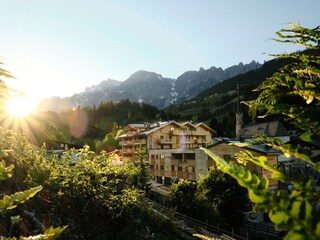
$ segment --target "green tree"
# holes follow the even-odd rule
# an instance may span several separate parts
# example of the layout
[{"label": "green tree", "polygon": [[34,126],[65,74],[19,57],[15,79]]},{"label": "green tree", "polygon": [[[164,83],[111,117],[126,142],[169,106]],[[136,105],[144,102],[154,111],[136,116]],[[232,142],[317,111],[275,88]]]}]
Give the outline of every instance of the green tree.
[{"label": "green tree", "polygon": [[197,188],[197,183],[190,181],[184,180],[180,180],[179,182],[172,185],[172,187],[170,195],[170,200],[171,206],[173,206],[177,207],[177,211],[183,213],[187,213],[191,216],[195,216],[196,214],[196,200],[195,195]]},{"label": "green tree", "polygon": [[107,133],[105,137],[102,141],[98,140],[95,141],[95,146],[96,152],[100,152],[103,150],[107,152],[110,152],[116,149],[118,149],[120,148],[119,137],[123,132],[123,130],[119,128],[119,127],[116,122],[114,124],[111,132]]},{"label": "green tree", "polygon": [[235,226],[241,225],[243,218],[243,213],[245,210],[248,203],[249,203],[246,189],[240,186],[235,179],[219,170],[215,168],[211,168],[208,174],[202,178],[199,182],[197,189],[197,196],[201,196],[207,201],[213,203],[217,208],[220,214],[222,222]]},{"label": "green tree", "polygon": [[145,150],[143,147],[139,147],[138,151],[135,154],[135,155],[137,159],[137,163],[135,163],[138,168],[137,185],[137,186],[139,189],[144,191],[146,196],[148,196],[151,189],[151,176],[149,172],[149,168],[146,163],[146,161],[147,155]]},{"label": "green tree", "polygon": [[[318,172],[320,171],[320,156],[311,153],[310,144],[319,145],[320,133],[320,59],[319,54],[320,32],[320,26],[313,29],[306,28],[290,23],[290,29],[282,29],[276,33],[279,38],[275,41],[286,43],[299,44],[307,48],[303,51],[286,54],[274,55],[279,58],[288,58],[292,61],[270,77],[256,89],[260,92],[257,99],[246,103],[249,107],[252,115],[261,117],[279,115],[300,130],[300,139],[305,142],[306,147],[298,146],[291,143],[284,143],[277,139],[262,135],[257,142],[279,149],[287,156],[293,156],[306,162]],[[320,194],[311,183],[311,179],[292,179],[285,175],[278,166],[270,165],[265,157],[256,157],[246,151],[236,157],[241,164],[250,161],[272,172],[275,179],[285,183],[290,183],[295,187],[292,192],[282,190],[268,191],[268,181],[266,177],[260,179],[254,174],[246,170],[240,165],[233,165],[228,163],[223,159],[211,153],[206,149],[202,149],[213,158],[221,169],[236,179],[241,186],[247,188],[250,200],[255,204],[255,210],[269,213],[270,220],[275,223],[277,230],[287,232],[285,239],[320,239],[320,224],[319,213],[313,214],[313,204],[320,200]]]},{"label": "green tree", "polygon": [[184,180],[180,180],[179,182],[172,185],[172,189],[170,194],[168,202],[170,206],[174,208],[179,212],[203,221],[207,221],[212,224],[218,223],[219,219],[219,214],[216,202],[210,202],[205,195],[205,191],[198,191],[198,184],[195,182]]}]

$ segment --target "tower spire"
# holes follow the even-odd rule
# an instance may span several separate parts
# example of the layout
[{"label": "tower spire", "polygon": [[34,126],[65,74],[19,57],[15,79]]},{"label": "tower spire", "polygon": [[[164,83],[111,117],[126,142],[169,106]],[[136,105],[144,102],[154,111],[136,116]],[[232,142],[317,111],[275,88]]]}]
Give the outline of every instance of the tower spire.
[{"label": "tower spire", "polygon": [[235,127],[236,137],[240,137],[240,131],[242,127],[243,123],[243,113],[241,112],[240,105],[240,88],[238,83],[237,86],[237,102],[236,119],[236,125]]},{"label": "tower spire", "polygon": [[239,84],[237,84],[237,113],[240,113],[240,95],[239,90],[240,92],[239,88]]}]

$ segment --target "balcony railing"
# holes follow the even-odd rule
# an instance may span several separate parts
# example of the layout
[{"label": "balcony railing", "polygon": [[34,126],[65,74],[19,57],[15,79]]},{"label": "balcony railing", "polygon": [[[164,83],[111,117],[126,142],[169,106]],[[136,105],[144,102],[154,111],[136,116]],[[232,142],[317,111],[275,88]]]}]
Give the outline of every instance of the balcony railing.
[{"label": "balcony railing", "polygon": [[150,170],[150,174],[156,176],[165,176],[165,171],[163,170]]},{"label": "balcony railing", "polygon": [[121,144],[123,146],[128,145],[132,145],[133,143],[133,141],[122,141]]},{"label": "balcony railing", "polygon": [[195,161],[197,160],[191,159],[171,159],[171,164],[174,165],[181,165],[194,166],[196,165]]},{"label": "balcony railing", "polygon": [[148,142],[144,139],[140,140],[137,140],[133,143],[136,145],[141,145],[139,144],[144,145]]},{"label": "balcony railing", "polygon": [[153,164],[160,165],[164,165],[164,159],[150,159],[149,162],[150,164],[155,165]]},{"label": "balcony railing", "polygon": [[174,135],[180,135],[184,134],[187,135],[191,135],[195,133],[195,131],[189,131],[177,130],[173,130],[172,133]]},{"label": "balcony railing", "polygon": [[158,139],[157,142],[159,144],[173,144],[172,140],[168,139]]}]

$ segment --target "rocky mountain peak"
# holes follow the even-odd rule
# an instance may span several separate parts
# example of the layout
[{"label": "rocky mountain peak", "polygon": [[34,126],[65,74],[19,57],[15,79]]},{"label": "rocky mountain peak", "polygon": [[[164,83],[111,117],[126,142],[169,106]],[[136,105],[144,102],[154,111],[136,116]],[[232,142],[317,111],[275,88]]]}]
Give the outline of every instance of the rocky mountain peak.
[{"label": "rocky mountain peak", "polygon": [[[57,98],[44,100],[41,104],[41,109],[46,110],[46,105],[51,107],[51,111],[53,105],[49,102],[54,102],[58,106],[62,106],[66,101],[68,105],[79,106],[89,106],[98,105],[102,102],[111,101],[111,100],[116,102],[125,99],[137,102],[150,104],[159,108],[164,108],[172,104],[181,102],[193,98],[206,89],[224,80],[260,67],[262,65],[257,62],[253,61],[251,63],[247,64],[240,63],[225,69],[214,67],[214,66],[208,69],[200,68],[199,71],[188,71],[179,76],[177,79],[165,78],[160,74],[143,70],[140,70],[134,73],[127,79],[123,82],[111,79],[104,80],[99,84],[88,87],[82,92],[67,98],[57,100]],[[59,100],[61,104],[56,103]]]}]

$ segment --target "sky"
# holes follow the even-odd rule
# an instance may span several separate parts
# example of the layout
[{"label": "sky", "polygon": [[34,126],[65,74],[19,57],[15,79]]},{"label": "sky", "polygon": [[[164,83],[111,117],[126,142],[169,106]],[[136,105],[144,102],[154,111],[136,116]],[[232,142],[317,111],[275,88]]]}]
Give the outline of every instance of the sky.
[{"label": "sky", "polygon": [[0,62],[5,63],[2,67],[10,71],[17,78],[8,82],[12,86],[26,92],[28,96],[36,101],[47,97],[56,96],[64,97],[83,91],[89,86],[96,85],[109,78],[123,81],[136,71],[143,70],[159,73],[164,77],[176,78],[187,70],[207,69],[213,66],[227,68],[240,62],[248,63],[254,60],[261,62],[272,59],[266,53],[276,53],[291,52],[298,49],[285,44],[277,43],[270,39],[276,37],[275,32],[283,28],[288,28],[288,22],[299,23],[304,27],[313,28],[320,25],[320,0],[270,0],[266,1],[258,0],[157,0],[109,0],[0,0]]}]

